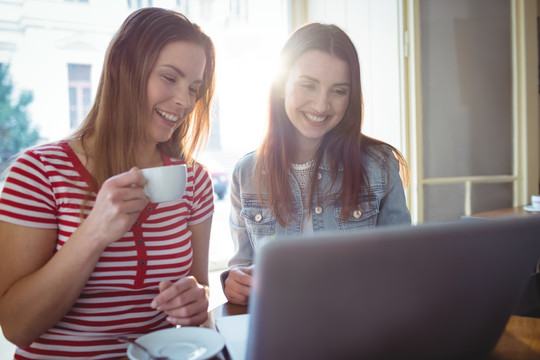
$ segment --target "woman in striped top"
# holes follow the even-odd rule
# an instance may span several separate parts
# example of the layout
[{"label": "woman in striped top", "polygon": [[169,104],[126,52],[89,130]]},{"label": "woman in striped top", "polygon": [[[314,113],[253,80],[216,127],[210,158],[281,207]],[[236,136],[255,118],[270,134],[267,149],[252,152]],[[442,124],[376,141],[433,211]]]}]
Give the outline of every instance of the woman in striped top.
[{"label": "woman in striped top", "polygon": [[[213,187],[207,171],[192,158],[207,137],[209,130],[209,111],[214,89],[215,52],[211,39],[181,14],[158,8],[145,8],[131,14],[113,38],[107,52],[94,105],[79,129],[69,138],[28,150],[16,160],[9,173],[0,201],[0,324],[7,339],[17,345],[14,359],[107,359],[125,356],[126,345],[116,340],[121,335],[135,336],[176,325],[199,325],[207,319],[208,295],[208,253],[213,204]],[[189,165],[186,193],[180,201],[151,204],[142,189],[146,180],[137,169],[183,163]]]}]

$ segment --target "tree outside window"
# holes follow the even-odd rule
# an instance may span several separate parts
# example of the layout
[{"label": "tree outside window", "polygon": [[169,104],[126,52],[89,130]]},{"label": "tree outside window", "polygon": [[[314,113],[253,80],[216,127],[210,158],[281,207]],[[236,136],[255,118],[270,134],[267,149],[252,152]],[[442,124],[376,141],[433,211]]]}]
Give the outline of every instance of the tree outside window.
[{"label": "tree outside window", "polygon": [[13,84],[9,74],[9,65],[0,63],[0,174],[2,174],[9,164],[13,157],[23,149],[36,144],[40,138],[38,129],[32,126],[28,113],[27,108],[33,99],[33,94],[29,91],[22,91],[17,97],[13,93]]}]

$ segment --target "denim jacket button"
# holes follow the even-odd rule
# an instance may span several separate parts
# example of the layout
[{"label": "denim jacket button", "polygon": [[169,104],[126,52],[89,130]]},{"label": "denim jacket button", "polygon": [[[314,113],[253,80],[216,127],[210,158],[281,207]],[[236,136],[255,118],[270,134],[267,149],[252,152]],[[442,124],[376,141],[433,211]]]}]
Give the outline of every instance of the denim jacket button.
[{"label": "denim jacket button", "polygon": [[319,181],[320,180],[322,179],[322,175],[319,171],[318,173],[318,177],[317,175]]},{"label": "denim jacket button", "polygon": [[317,214],[321,214],[323,210],[322,207],[318,206],[315,208],[315,213]]},{"label": "denim jacket button", "polygon": [[262,219],[262,215],[260,214],[256,214],[255,219],[256,222],[260,222]]},{"label": "denim jacket button", "polygon": [[360,218],[362,214],[360,210],[355,210],[353,213],[354,218],[358,219],[359,218]]}]

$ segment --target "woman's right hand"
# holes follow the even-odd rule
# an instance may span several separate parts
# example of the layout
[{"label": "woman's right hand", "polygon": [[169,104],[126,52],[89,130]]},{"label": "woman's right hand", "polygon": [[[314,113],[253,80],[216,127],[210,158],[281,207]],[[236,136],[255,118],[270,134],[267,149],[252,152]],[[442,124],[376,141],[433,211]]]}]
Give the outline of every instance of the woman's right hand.
[{"label": "woman's right hand", "polygon": [[105,181],[98,193],[95,202],[94,207],[81,227],[85,227],[93,232],[99,232],[95,236],[101,240],[104,247],[119,239],[129,230],[149,201],[143,190],[146,180],[140,171],[136,168],[132,168],[131,170],[112,177]]},{"label": "woman's right hand", "polygon": [[253,279],[253,275],[254,265],[252,265],[247,267],[243,266],[234,267],[229,271],[229,275],[225,281],[225,287],[224,292],[228,300],[233,303],[241,305],[247,305],[249,300]]}]

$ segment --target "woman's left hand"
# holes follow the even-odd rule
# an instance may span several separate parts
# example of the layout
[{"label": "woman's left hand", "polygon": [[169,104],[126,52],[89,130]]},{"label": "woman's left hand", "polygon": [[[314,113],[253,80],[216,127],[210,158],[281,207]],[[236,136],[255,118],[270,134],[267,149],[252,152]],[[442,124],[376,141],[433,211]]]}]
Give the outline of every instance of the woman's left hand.
[{"label": "woman's left hand", "polygon": [[209,304],[206,286],[198,283],[194,276],[187,276],[173,283],[169,281],[162,281],[159,286],[160,294],[153,299],[151,307],[167,314],[167,321],[175,325],[192,326],[196,326],[205,322],[208,318],[208,306]]}]

